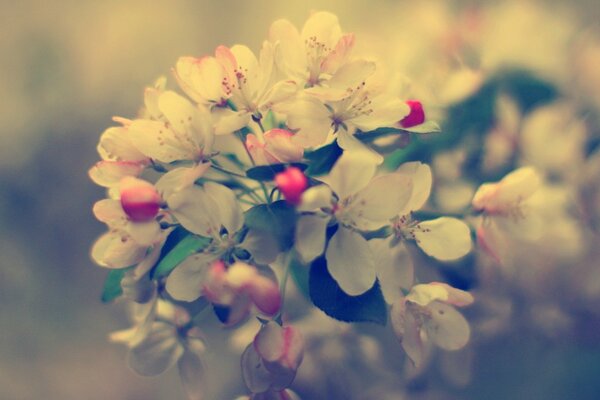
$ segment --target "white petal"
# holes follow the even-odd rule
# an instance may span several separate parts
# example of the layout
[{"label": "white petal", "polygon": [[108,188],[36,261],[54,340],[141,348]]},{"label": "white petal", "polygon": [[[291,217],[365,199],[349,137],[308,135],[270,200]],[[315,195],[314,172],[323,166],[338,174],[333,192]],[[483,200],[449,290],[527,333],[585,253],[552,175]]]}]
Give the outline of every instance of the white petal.
[{"label": "white petal", "polygon": [[92,259],[101,266],[113,269],[125,268],[133,265],[143,260],[146,254],[147,247],[141,246],[129,237],[116,232],[110,232],[101,236],[94,244],[92,248]]},{"label": "white petal", "polygon": [[100,161],[89,170],[89,175],[93,182],[100,186],[109,187],[117,185],[123,177],[130,176],[137,176],[145,169],[144,165],[138,162],[120,161]]},{"label": "white petal", "polygon": [[419,326],[413,315],[406,307],[405,299],[399,298],[393,305],[390,311],[390,316],[392,327],[402,346],[407,355],[417,368],[422,364],[424,356],[424,348],[421,338]]},{"label": "white petal", "polygon": [[333,204],[332,205],[332,200],[333,195],[331,189],[326,185],[319,185],[308,188],[302,195],[301,203],[298,207],[298,211],[316,211],[325,208],[331,208]]},{"label": "white petal", "polygon": [[445,301],[446,303],[461,307],[466,306],[472,304],[474,300],[473,296],[469,292],[459,289],[453,287],[445,283],[439,282],[431,282],[432,285],[438,285],[444,287],[448,294],[448,297]]},{"label": "white petal", "polygon": [[161,237],[161,231],[159,223],[154,220],[144,222],[131,222],[126,225],[126,230],[133,240],[137,242],[141,246],[148,246],[152,245],[158,241]]},{"label": "white petal", "polygon": [[410,293],[406,296],[406,300],[417,304],[421,306],[426,306],[436,300],[445,301],[447,300],[449,296],[448,292],[444,286],[428,283],[430,284],[420,284],[414,285],[411,289]]},{"label": "white petal", "polygon": [[301,98],[282,107],[281,112],[287,114],[287,123],[289,128],[298,131],[294,137],[298,144],[306,148],[313,147],[317,147],[325,144],[331,125],[330,113],[320,100],[311,97],[306,98]]},{"label": "white petal", "polygon": [[330,186],[340,199],[345,199],[365,188],[375,174],[376,165],[371,159],[364,157],[360,153],[344,152],[337,161],[330,172],[328,176],[322,179]]},{"label": "white petal", "polygon": [[468,343],[470,336],[470,328],[464,317],[452,306],[437,301],[432,303],[427,307],[431,312],[431,318],[424,323],[424,327],[430,340],[445,350],[457,350],[463,347]]},{"label": "white petal", "polygon": [[399,174],[387,174],[375,178],[362,190],[352,198],[345,211],[347,217],[353,221],[355,226],[359,229],[374,229],[369,226],[368,222],[377,222],[384,226],[392,218],[398,215],[399,211],[405,206],[411,197],[412,189],[412,181],[409,177]]},{"label": "white petal", "polygon": [[301,32],[301,36],[304,41],[312,37],[316,37],[318,42],[325,44],[327,47],[332,48],[336,45],[342,33],[337,16],[329,12],[321,11],[313,13],[305,23]]},{"label": "white petal", "polygon": [[166,290],[174,299],[178,300],[191,302],[200,297],[202,287],[205,280],[205,272],[208,268],[210,263],[217,258],[213,255],[201,253],[190,256],[187,258],[170,273],[166,282]]},{"label": "white petal", "polygon": [[287,20],[281,19],[272,23],[269,32],[269,40],[276,45],[276,62],[280,69],[286,74],[302,82],[306,79],[306,54],[304,44],[296,27]]},{"label": "white petal", "polygon": [[187,99],[171,91],[166,91],[159,97],[159,107],[169,122],[173,130],[179,134],[178,139],[183,142],[182,144],[191,148],[190,150],[196,149],[209,149],[212,145],[213,140],[210,117],[207,111],[201,106],[194,107]]},{"label": "white petal", "polygon": [[484,209],[489,212],[501,211],[505,211],[510,209],[531,196],[540,188],[541,183],[541,179],[536,170],[530,167],[522,167],[505,176],[500,182],[493,184],[488,183],[482,185],[477,191],[473,200],[473,205],[479,209]]},{"label": "white petal", "polygon": [[146,376],[155,376],[161,374],[174,365],[184,352],[184,348],[178,340],[176,330],[174,326],[163,322],[154,322],[151,331],[145,339],[135,346],[131,348],[128,357],[128,365],[135,371],[141,375]]},{"label": "white petal", "polygon": [[238,65],[238,70],[243,71],[245,79],[243,81],[240,88],[243,94],[246,99],[255,99],[260,85],[259,78],[259,62],[255,55],[247,46],[241,45],[235,45],[231,47],[231,52],[234,56]]},{"label": "white petal", "polygon": [[165,122],[145,120],[134,120],[131,125],[128,132],[132,143],[135,147],[147,157],[163,162],[167,163],[178,160],[184,160],[192,158],[190,149],[186,143],[182,143],[173,130],[171,130]]},{"label": "white petal", "polygon": [[472,246],[470,228],[462,221],[456,218],[442,217],[433,220],[420,222],[413,231],[418,246],[428,255],[443,261],[454,260],[464,256],[470,252]]},{"label": "white petal", "polygon": [[179,360],[178,365],[179,374],[185,391],[187,395],[188,400],[201,400],[205,398],[204,394],[206,385],[205,374],[205,369],[198,355],[188,350],[186,350]]},{"label": "white petal", "polygon": [[213,108],[212,115],[215,122],[214,125],[216,135],[227,135],[243,128],[250,122],[251,115],[249,113],[242,111],[237,112],[230,109],[222,108]]},{"label": "white petal", "polygon": [[364,60],[356,60],[346,64],[339,69],[331,79],[327,81],[321,86],[316,86],[305,90],[305,92],[325,101],[333,101],[340,100],[348,95],[348,89],[355,90],[356,87],[361,85],[364,80],[375,72],[375,63]]},{"label": "white petal", "polygon": [[432,174],[429,166],[420,162],[409,162],[401,165],[396,172],[408,176],[412,178],[413,184],[413,188],[410,200],[400,212],[399,215],[407,215],[409,212],[421,209],[429,197],[431,191],[432,181]]},{"label": "white petal", "polygon": [[181,167],[172,169],[166,173],[159,179],[155,185],[156,189],[163,198],[168,198],[174,193],[193,185],[197,179],[204,175],[211,165],[210,163],[201,163],[190,167]]},{"label": "white petal", "polygon": [[264,95],[260,100],[260,104],[259,105],[260,111],[265,112],[271,109],[275,105],[284,101],[290,98],[295,95],[298,90],[297,84],[293,81],[281,81],[274,84]]},{"label": "white petal", "polygon": [[103,160],[140,162],[147,160],[147,156],[131,141],[130,133],[127,127],[111,127],[104,131],[100,138],[100,140],[97,148],[100,155]]},{"label": "white petal", "polygon": [[208,182],[204,184],[204,190],[207,195],[211,197],[214,203],[218,205],[219,221],[227,230],[230,236],[242,228],[244,220],[243,212],[239,204],[233,191],[225,186],[214,182]]},{"label": "white petal", "polygon": [[357,127],[363,131],[368,131],[383,127],[393,127],[410,112],[410,108],[405,102],[394,96],[384,95],[380,95],[373,98],[369,106],[374,111],[369,114],[362,114],[352,119],[351,122]]},{"label": "white petal", "polygon": [[374,262],[378,279],[385,299],[388,304],[392,304],[402,296],[402,289],[408,289],[412,286],[414,279],[414,268],[411,257],[402,241],[394,245],[392,237],[384,239],[373,239],[368,242],[371,247],[374,258]]},{"label": "white petal", "polygon": [[218,102],[222,99],[223,93],[222,83],[225,73],[223,67],[214,57],[206,56],[198,59],[193,57],[182,57],[177,61],[175,69],[175,75],[181,87],[186,93],[189,96],[197,102],[201,103],[212,102]]},{"label": "white petal", "polygon": [[340,226],[329,242],[326,253],[326,256],[329,272],[339,285],[342,290],[351,296],[357,296],[369,290],[374,284],[376,277],[374,263],[374,258],[367,242],[361,235],[344,227]]},{"label": "white petal", "polygon": [[[348,59],[354,46],[355,38],[353,33],[343,34],[338,41],[332,52],[331,51],[322,62],[321,67],[322,71],[327,73],[334,74],[342,67],[348,64]],[[363,80],[371,74],[365,76],[361,74],[356,75]]]},{"label": "white petal", "polygon": [[340,129],[337,134],[337,142],[340,147],[345,150],[346,153],[352,153],[359,157],[363,158],[366,161],[377,165],[381,164],[384,160],[382,156],[359,140],[352,134],[344,129]]},{"label": "white petal", "polygon": [[220,232],[219,209],[211,197],[206,194],[202,188],[196,186],[192,186],[179,191],[167,198],[167,202],[172,213],[179,222],[183,226],[190,231],[199,235],[211,237],[218,236]]},{"label": "white petal", "polygon": [[329,221],[329,218],[316,215],[304,215],[299,218],[296,226],[295,241],[295,248],[304,263],[308,263],[323,254],[326,239],[325,237],[327,225]]},{"label": "white petal", "polygon": [[102,199],[95,203],[93,207],[93,211],[94,215],[99,221],[103,222],[112,227],[124,227],[127,222],[127,217],[123,209],[119,200],[109,199]]}]

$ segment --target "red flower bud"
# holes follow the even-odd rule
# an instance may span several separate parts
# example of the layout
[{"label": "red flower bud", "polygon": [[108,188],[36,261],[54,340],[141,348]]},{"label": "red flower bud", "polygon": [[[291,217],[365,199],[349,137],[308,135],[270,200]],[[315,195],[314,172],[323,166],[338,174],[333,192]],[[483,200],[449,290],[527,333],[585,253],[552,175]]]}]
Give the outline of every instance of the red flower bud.
[{"label": "red flower bud", "polygon": [[423,107],[421,102],[417,100],[409,100],[405,102],[410,108],[410,113],[400,121],[400,125],[404,128],[409,128],[421,124],[425,121],[425,115]]},{"label": "red flower bud", "polygon": [[131,221],[138,222],[148,221],[154,218],[157,214],[161,203],[161,199],[155,187],[151,184],[145,181],[136,178],[128,177],[121,180],[120,200],[123,209]]},{"label": "red flower bud", "polygon": [[275,176],[275,182],[278,188],[281,192],[288,203],[295,205],[299,204],[301,199],[302,194],[308,186],[308,179],[300,169],[295,167],[288,167],[285,171],[280,173]]}]

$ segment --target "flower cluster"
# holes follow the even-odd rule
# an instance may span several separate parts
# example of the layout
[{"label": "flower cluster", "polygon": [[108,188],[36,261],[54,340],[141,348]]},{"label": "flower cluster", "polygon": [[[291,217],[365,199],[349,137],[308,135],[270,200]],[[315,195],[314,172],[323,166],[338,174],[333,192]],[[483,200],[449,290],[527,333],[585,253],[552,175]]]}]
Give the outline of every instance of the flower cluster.
[{"label": "flower cluster", "polygon": [[[471,251],[471,228],[459,218],[427,214],[426,209],[433,182],[430,166],[415,160],[390,169],[383,152],[374,143],[383,137],[402,138],[438,131],[437,125],[427,118],[426,107],[418,100],[401,98],[386,88],[376,76],[380,64],[353,54],[355,35],[343,32],[335,15],[316,11],[300,30],[284,19],[273,23],[258,55],[244,45],[218,46],[213,55],[179,58],[172,72],[183,94],[167,89],[165,78],[145,90],[143,111],[134,119],[114,118],[119,125],[104,131],[97,149],[102,160],[89,170],[92,181],[107,189],[108,198],[95,203],[94,214],[109,230],[94,243],[92,257],[101,266],[111,270],[104,291],[105,301],[120,297],[132,302],[133,329],[113,334],[111,338],[128,346],[130,367],[144,375],[157,375],[177,363],[189,398],[198,398],[202,390],[202,327],[209,322],[205,310],[212,310],[221,323],[231,328],[256,315],[262,327],[241,357],[244,380],[253,399],[273,398],[290,399],[296,396],[289,388],[302,361],[303,339],[284,309],[287,280],[303,275],[308,283],[305,294],[315,306],[333,318],[347,322],[366,321],[385,324],[390,314],[395,333],[414,364],[422,362],[422,343],[427,340],[447,350],[458,350],[469,341],[469,325],[453,306],[465,306],[473,302],[472,295],[443,283],[422,283],[411,259],[419,252],[441,262],[456,261]],[[500,207],[506,199],[490,186],[475,197],[474,206],[490,215],[483,224],[499,223],[511,210]]]}]

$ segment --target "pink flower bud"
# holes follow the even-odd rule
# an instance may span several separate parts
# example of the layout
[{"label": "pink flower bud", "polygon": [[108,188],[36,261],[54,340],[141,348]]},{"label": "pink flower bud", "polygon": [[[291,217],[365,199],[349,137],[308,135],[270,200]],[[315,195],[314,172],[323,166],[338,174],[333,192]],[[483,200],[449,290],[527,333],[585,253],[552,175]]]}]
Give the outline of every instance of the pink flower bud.
[{"label": "pink flower bud", "polygon": [[202,289],[202,293],[209,301],[229,308],[229,316],[226,324],[235,324],[247,316],[252,305],[266,315],[274,316],[279,310],[281,303],[281,296],[277,282],[259,273],[254,266],[239,262],[228,267],[221,261],[215,261],[207,271]]},{"label": "pink flower bud", "polygon": [[299,204],[301,199],[302,194],[308,186],[308,180],[304,174],[299,168],[293,167],[288,167],[285,171],[280,173],[275,176],[275,182],[278,188],[281,192],[288,203],[295,205]]},{"label": "pink flower bud", "polygon": [[275,363],[284,368],[291,370],[296,370],[299,366],[303,358],[304,342],[302,335],[297,329],[291,326],[282,327],[275,323],[268,323],[261,328],[254,340],[254,345],[255,349],[262,359],[267,363]]},{"label": "pink flower bud", "polygon": [[161,199],[155,187],[151,184],[143,180],[131,177],[126,177],[121,181],[120,198],[122,208],[131,221],[138,222],[148,221],[154,218],[157,214],[161,203]]},{"label": "pink flower bud", "polygon": [[[293,399],[284,390],[292,384],[303,357],[304,341],[299,331],[291,326],[282,327],[276,323],[270,322],[261,327],[252,344],[247,347],[242,356],[241,362],[243,378],[248,388],[255,394],[264,393],[266,397],[251,397],[259,399]],[[272,397],[269,395],[277,395]]]},{"label": "pink flower bud", "polygon": [[281,305],[281,294],[277,283],[270,279],[263,276],[257,276],[252,282],[248,289],[249,295],[256,307],[263,313],[267,315],[274,315],[278,312]]},{"label": "pink flower bud", "polygon": [[421,102],[417,100],[409,100],[405,102],[410,108],[410,113],[400,121],[400,125],[404,128],[409,128],[418,125],[422,124],[425,120],[425,115],[423,107]]},{"label": "pink flower bud", "polygon": [[246,136],[246,146],[252,157],[257,165],[266,165],[280,163],[288,163],[300,161],[303,157],[303,148],[297,144],[292,140],[294,133],[283,129],[271,129],[263,135],[264,142],[261,143],[253,133]]}]

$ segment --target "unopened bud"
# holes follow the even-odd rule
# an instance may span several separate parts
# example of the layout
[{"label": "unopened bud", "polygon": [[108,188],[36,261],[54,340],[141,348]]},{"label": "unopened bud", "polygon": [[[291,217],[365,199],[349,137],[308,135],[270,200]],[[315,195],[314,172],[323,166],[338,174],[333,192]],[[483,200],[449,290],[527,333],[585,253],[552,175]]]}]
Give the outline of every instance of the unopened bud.
[{"label": "unopened bud", "polygon": [[259,140],[256,135],[252,134],[247,135],[246,140],[246,146],[252,157],[257,165],[268,165],[272,164],[297,162],[303,159],[303,148],[293,141],[293,133],[283,129],[271,129],[262,135],[262,141]]},{"label": "unopened bud", "polygon": [[152,219],[157,215],[161,203],[161,199],[155,187],[151,184],[143,180],[131,177],[127,177],[121,181],[120,200],[123,209],[131,221],[138,222],[144,222]]},{"label": "unopened bud", "polygon": [[418,125],[422,124],[425,120],[425,113],[421,102],[417,100],[407,100],[406,103],[410,108],[410,113],[400,121],[400,125],[404,128],[409,128]]},{"label": "unopened bud", "polygon": [[302,194],[308,186],[308,179],[300,169],[296,167],[288,167],[285,171],[280,173],[275,176],[275,182],[278,188],[281,192],[288,203],[295,205],[299,204],[301,199]]}]

